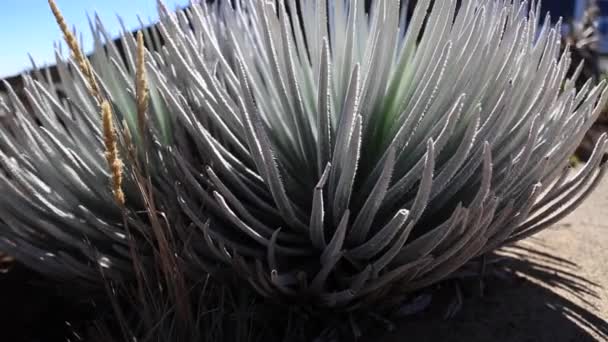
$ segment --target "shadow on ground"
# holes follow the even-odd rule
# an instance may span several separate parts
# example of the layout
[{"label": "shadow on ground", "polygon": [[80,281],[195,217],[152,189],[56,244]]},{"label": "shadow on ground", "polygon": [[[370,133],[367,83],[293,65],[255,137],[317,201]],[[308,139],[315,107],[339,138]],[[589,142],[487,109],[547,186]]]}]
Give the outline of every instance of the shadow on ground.
[{"label": "shadow on ground", "polygon": [[[479,295],[479,278],[471,278],[466,281],[447,281],[434,293],[430,306],[422,313],[410,316],[396,323],[397,329],[391,332],[371,331],[369,336],[363,338],[362,342],[400,342],[404,341],[479,342],[493,341],[502,342],[562,342],[608,341],[608,322],[598,315],[598,311],[593,304],[608,299],[605,295],[608,291],[593,281],[579,275],[583,273],[576,264],[548,253],[542,241],[534,241],[508,248],[500,252],[501,260],[487,270],[493,274],[485,278],[483,296]],[[0,274],[0,325],[3,341],[17,342],[22,341],[65,341],[71,330],[64,322],[81,316],[55,293],[37,285],[38,277],[18,266],[7,274]],[[451,319],[444,318],[448,305],[455,296],[456,283],[463,292],[464,299],[461,310]],[[79,341],[79,337],[71,336],[70,340]],[[599,299],[601,293],[604,298]]]},{"label": "shadow on ground", "polygon": [[445,303],[455,297],[455,283],[448,282],[436,293],[430,306],[424,313],[397,322],[397,329],[382,338],[375,337],[363,340],[372,342],[433,341],[449,342],[472,341],[541,342],[545,341],[556,342],[608,341],[608,322],[598,316],[592,302],[607,290],[590,280],[577,275],[579,267],[572,262],[541,251],[530,243],[507,248],[499,254],[505,259],[491,269],[500,270],[501,276],[486,277],[483,296],[466,292],[467,288],[477,288],[478,280],[470,281],[459,287],[466,290],[462,309],[452,318],[447,320],[443,317],[447,307]]},{"label": "shadow on ground", "polygon": [[78,305],[65,299],[65,293],[72,291],[64,285],[50,286],[47,280],[16,262],[11,270],[5,273],[0,273],[0,330],[1,336],[0,341],[13,342],[38,342],[69,341],[82,341],[81,337],[75,334],[69,322],[82,320],[89,316],[81,309],[82,305]]}]

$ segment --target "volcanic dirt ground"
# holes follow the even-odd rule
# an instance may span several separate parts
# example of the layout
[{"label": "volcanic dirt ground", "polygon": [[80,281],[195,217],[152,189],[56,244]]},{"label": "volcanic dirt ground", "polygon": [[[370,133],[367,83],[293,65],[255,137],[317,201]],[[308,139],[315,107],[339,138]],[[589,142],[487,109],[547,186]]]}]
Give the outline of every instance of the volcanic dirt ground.
[{"label": "volcanic dirt ground", "polygon": [[[466,294],[468,285],[464,286],[464,298],[461,309],[453,318],[446,320],[444,316],[450,300],[438,301],[444,302],[426,310],[433,313],[408,318],[396,324],[396,329],[382,338],[375,337],[367,341],[395,342],[406,341],[434,341],[449,342],[474,341],[553,342],[608,341],[608,179],[604,178],[593,194],[574,212],[551,228],[500,252],[505,258],[502,264],[507,271],[503,277],[489,277],[485,282],[484,293]],[[453,297],[455,290],[445,289],[446,297]]]}]

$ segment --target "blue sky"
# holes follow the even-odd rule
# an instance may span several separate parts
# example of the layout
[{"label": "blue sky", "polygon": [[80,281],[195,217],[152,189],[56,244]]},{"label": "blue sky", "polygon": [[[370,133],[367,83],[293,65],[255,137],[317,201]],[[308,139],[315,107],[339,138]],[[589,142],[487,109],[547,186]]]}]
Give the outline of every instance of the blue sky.
[{"label": "blue sky", "polygon": [[[16,74],[30,67],[28,53],[32,55],[37,65],[54,64],[54,42],[62,40],[62,36],[48,6],[47,0],[1,0],[0,19],[0,78]],[[84,41],[84,50],[89,52],[92,45],[87,18],[87,14],[97,13],[103,21],[108,31],[114,35],[118,35],[120,28],[116,15],[122,17],[128,29],[139,28],[138,15],[147,23],[148,19],[156,20],[157,16],[156,5],[156,0],[55,0],[69,25],[77,28],[78,32],[82,33]],[[189,0],[164,0],[165,4],[172,9],[178,6],[185,6]]]}]

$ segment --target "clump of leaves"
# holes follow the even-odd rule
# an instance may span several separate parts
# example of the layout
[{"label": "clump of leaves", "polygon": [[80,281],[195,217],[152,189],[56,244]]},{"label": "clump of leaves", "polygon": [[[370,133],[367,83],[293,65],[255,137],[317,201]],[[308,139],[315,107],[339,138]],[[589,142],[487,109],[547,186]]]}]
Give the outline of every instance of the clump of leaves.
[{"label": "clump of leaves", "polygon": [[362,1],[303,1],[299,17],[295,2],[252,1],[232,5],[200,5],[178,15],[165,13],[161,27],[168,43],[166,60],[174,63],[178,82],[160,81],[169,106],[190,133],[199,162],[181,152],[172,154],[179,167],[178,201],[185,214],[203,231],[206,248],[200,248],[201,259],[212,257],[236,269],[265,297],[295,297],[318,306],[352,308],[395,297],[437,282],[473,258],[505,244],[534,234],[570,212],[597,183],[603,169],[597,168],[607,138],[599,139],[593,159],[577,174],[570,178],[568,159],[606,102],[605,83],[594,86],[590,81],[578,92],[574,86],[578,73],[567,79],[571,53],[560,54],[560,27],[552,27],[549,19],[539,26],[540,10],[524,2],[470,1],[457,8],[456,1],[419,1],[409,23],[397,1],[375,1],[367,13]]},{"label": "clump of leaves", "polygon": [[[136,265],[136,274],[144,275],[149,265],[161,265],[158,279],[174,291],[173,299],[179,304],[188,278],[224,271],[247,281],[259,294],[280,301],[333,310],[351,310],[400,301],[405,294],[440,281],[476,257],[547,228],[578,206],[595,186],[607,168],[600,163],[607,141],[605,134],[598,141],[591,159],[575,174],[570,173],[569,158],[607,101],[605,82],[575,87],[581,67],[569,78],[570,52],[560,53],[560,26],[552,27],[548,18],[539,26],[540,9],[523,1],[467,1],[457,8],[456,1],[419,1],[409,22],[398,1],[376,0],[367,12],[362,1],[244,1],[197,4],[173,14],[160,5],[159,37],[148,37],[148,46],[157,46],[158,52],[143,51],[143,41],[124,34],[125,59],[108,39],[97,19],[92,25],[97,48],[89,63],[72,48],[73,60],[57,59],[62,82],[57,86],[25,75],[27,105],[10,92],[5,110],[13,116],[0,127],[0,248],[34,268],[49,275],[99,282],[99,266],[106,278],[125,279]],[[141,80],[146,78],[150,107],[142,105]],[[118,168],[112,156],[119,156],[125,168]]]}]

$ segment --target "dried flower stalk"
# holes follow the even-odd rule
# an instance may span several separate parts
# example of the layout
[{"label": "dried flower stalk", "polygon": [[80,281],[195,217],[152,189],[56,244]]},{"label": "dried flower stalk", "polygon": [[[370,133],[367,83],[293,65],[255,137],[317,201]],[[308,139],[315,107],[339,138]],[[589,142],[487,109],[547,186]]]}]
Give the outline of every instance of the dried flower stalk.
[{"label": "dried flower stalk", "polygon": [[143,35],[141,31],[137,33],[137,54],[136,77],[136,93],[137,111],[139,128],[142,137],[144,136],[145,128],[145,116],[148,109],[148,87],[145,72],[145,51]]},{"label": "dried flower stalk", "polygon": [[125,198],[122,189],[122,174],[123,164],[120,158],[117,145],[117,138],[115,129],[113,123],[113,116],[111,107],[108,101],[104,100],[101,105],[103,126],[104,140],[106,150],[105,155],[107,162],[111,172],[112,186],[112,191],[116,200],[121,206],[125,204]]},{"label": "dried flower stalk", "polygon": [[86,78],[89,85],[89,90],[91,94],[98,102],[102,102],[101,94],[91,65],[88,59],[84,56],[76,38],[73,33],[69,29],[61,12],[57,6],[54,0],[48,0],[48,2],[55,18],[64,36],[66,43],[71,51],[72,57],[77,63],[78,66]]}]

